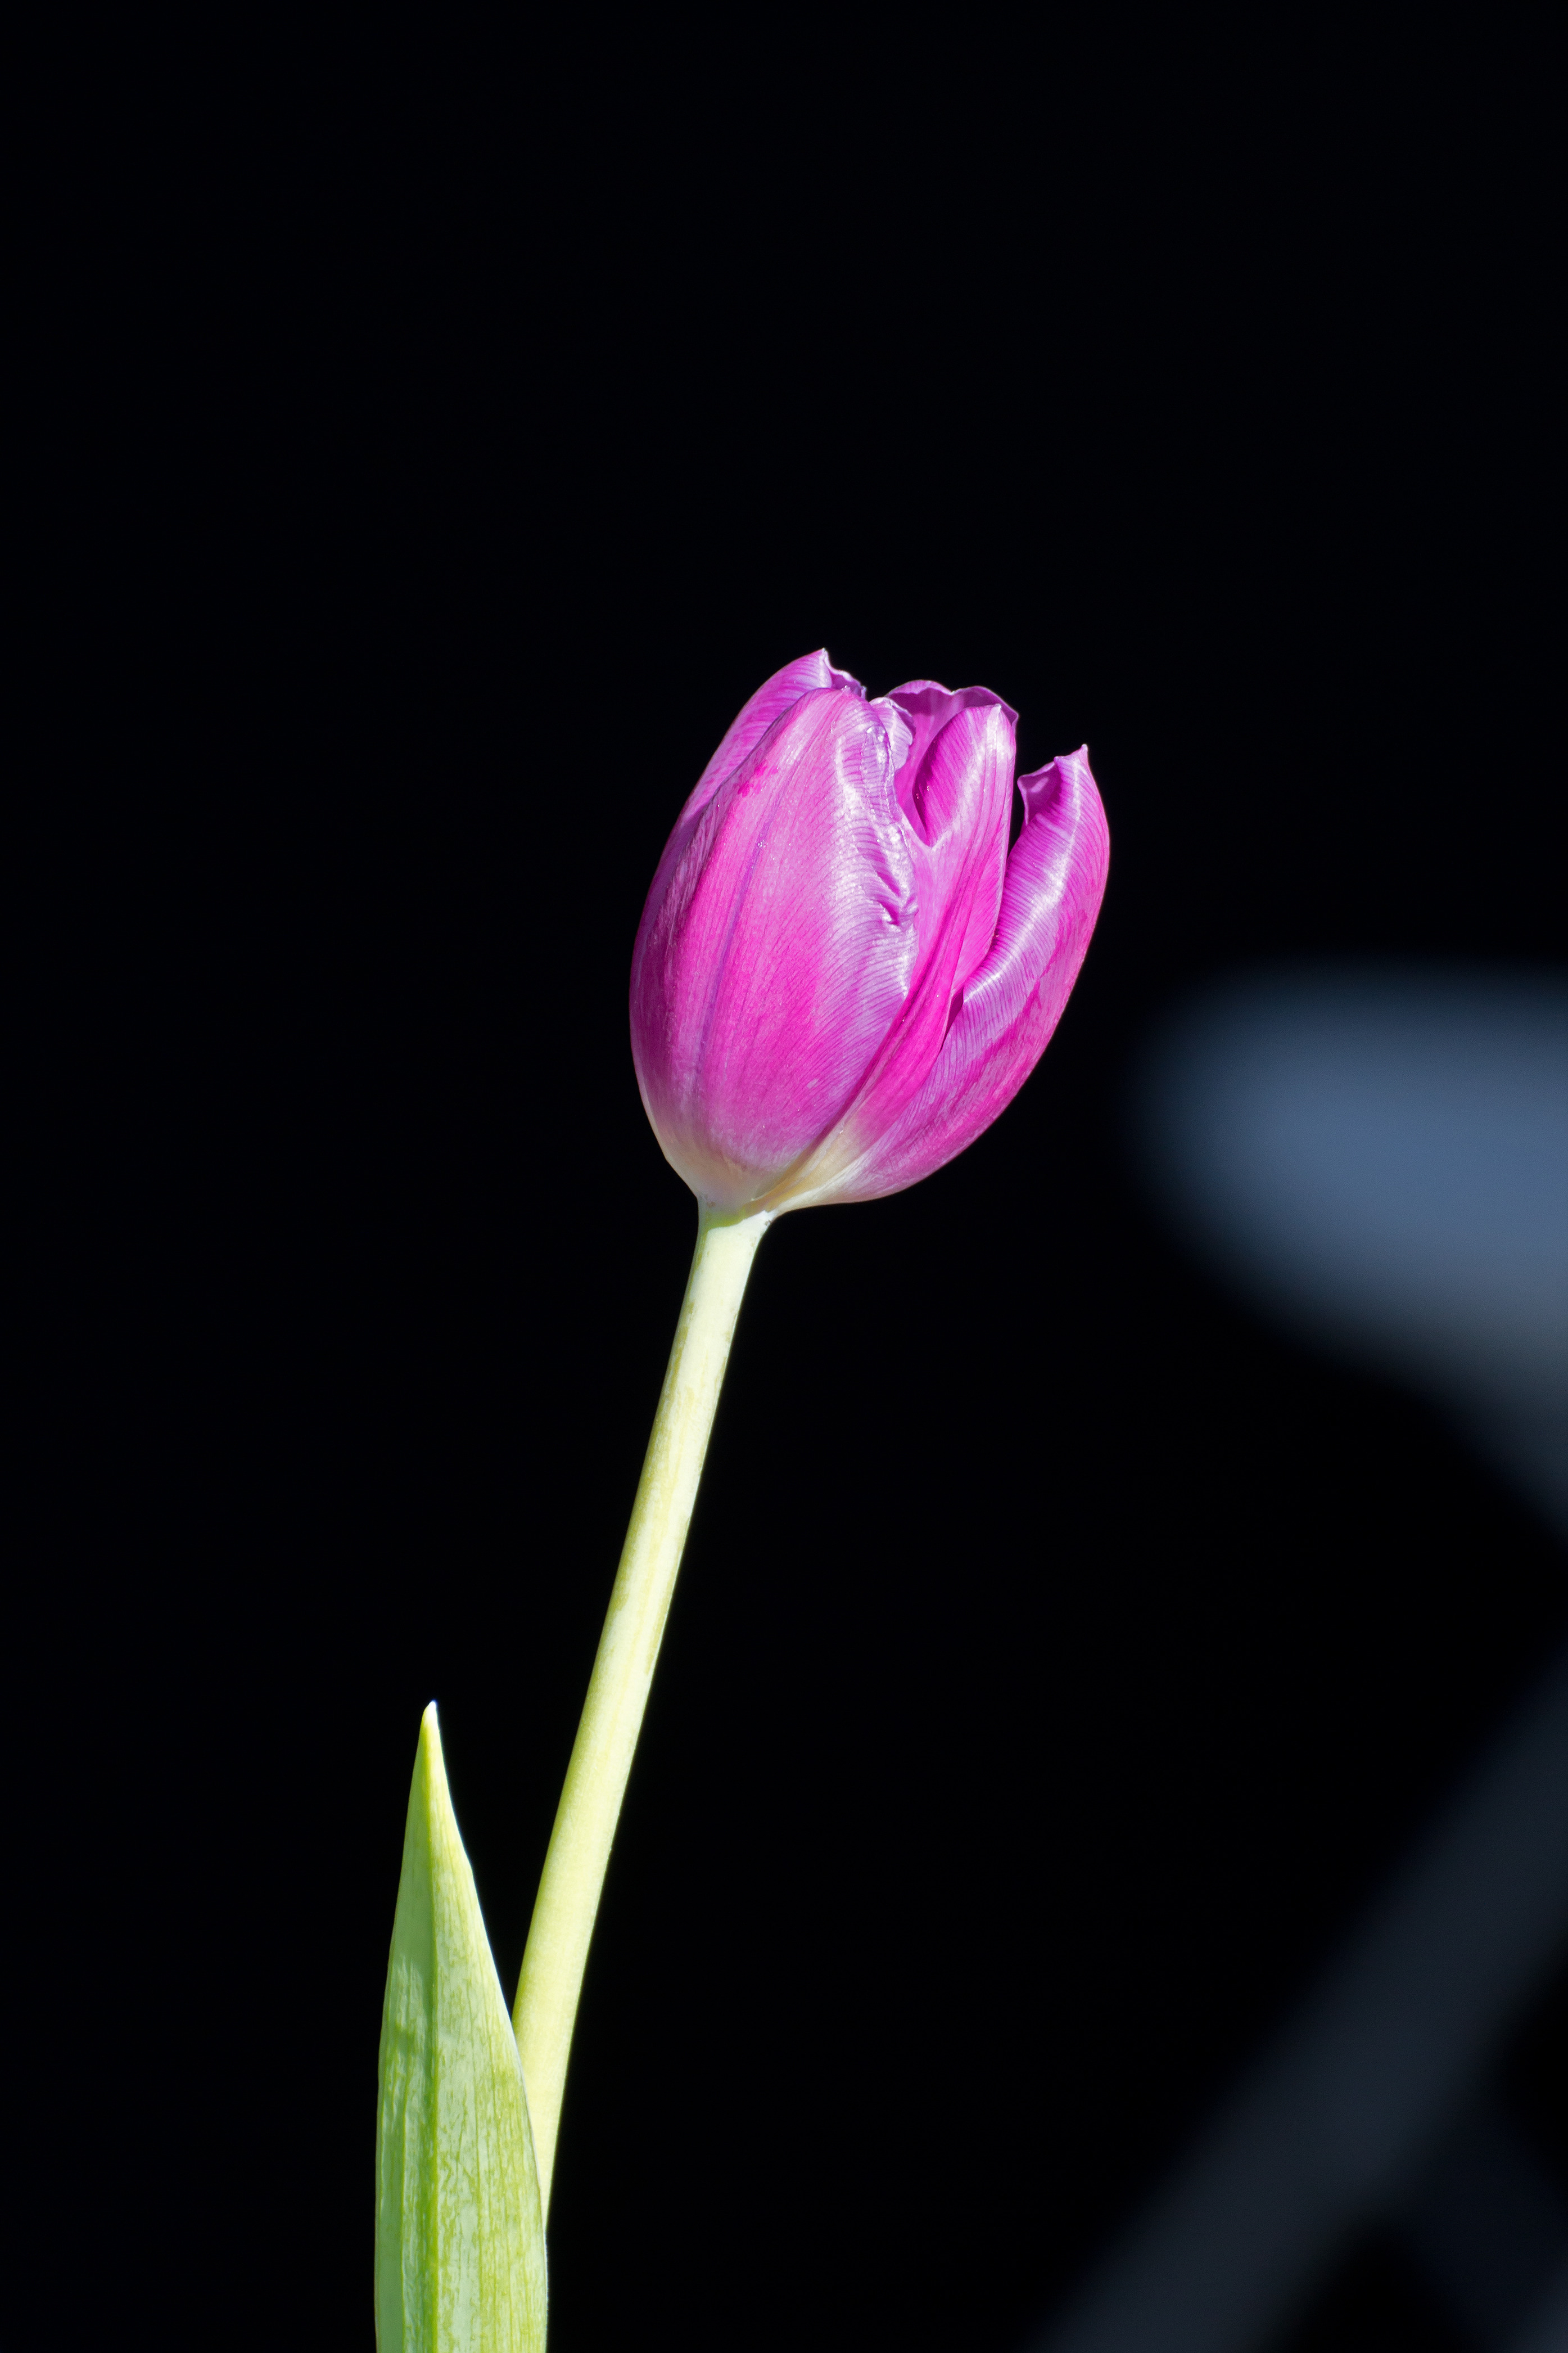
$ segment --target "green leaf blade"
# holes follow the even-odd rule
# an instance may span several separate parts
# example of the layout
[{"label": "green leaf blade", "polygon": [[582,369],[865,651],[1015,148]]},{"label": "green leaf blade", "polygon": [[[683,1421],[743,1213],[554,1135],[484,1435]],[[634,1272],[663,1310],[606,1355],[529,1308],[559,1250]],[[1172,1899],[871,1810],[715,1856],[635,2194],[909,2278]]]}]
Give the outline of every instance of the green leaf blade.
[{"label": "green leaf blade", "polygon": [[377,2151],[375,2304],[378,2353],[543,2353],[546,2316],[545,2246],[539,2187],[521,2061],[448,1792],[434,1704],[424,1716],[411,1792],[382,2028]]}]

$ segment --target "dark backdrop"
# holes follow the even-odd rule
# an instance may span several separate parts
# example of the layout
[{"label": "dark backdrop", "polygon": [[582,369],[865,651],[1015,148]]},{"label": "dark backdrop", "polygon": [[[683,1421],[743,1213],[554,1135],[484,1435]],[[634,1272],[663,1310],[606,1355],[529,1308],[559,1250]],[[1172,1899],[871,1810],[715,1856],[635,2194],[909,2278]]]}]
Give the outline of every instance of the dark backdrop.
[{"label": "dark backdrop", "polygon": [[[508,1995],[689,1261],[694,1211],[643,1120],[626,1046],[626,976],[642,897],[676,810],[737,704],[778,664],[821,643],[878,692],[912,674],[991,685],[1019,709],[1022,765],[1088,741],[1113,832],[1106,911],[1061,1029],[1018,1102],[964,1158],[903,1198],[784,1220],[759,1256],[607,1888],[581,2014],[553,2200],[552,2346],[1016,2348],[1107,2240],[1298,1991],[1563,1626],[1561,1555],[1426,1409],[1276,1338],[1186,1263],[1138,1188],[1122,1116],[1129,1064],[1161,1007],[1203,976],[1279,954],[1551,956],[1558,626],[1546,571],[1544,170],[1527,101],[1537,62],[1432,30],[1388,58],[1119,33],[1102,58],[959,35],[936,15],[864,53],[803,25],[729,58],[681,30],[584,30],[551,51],[236,58],[92,218],[109,551],[81,593],[106,652],[77,691],[110,755],[66,793],[81,908],[45,943],[39,1034],[71,1004],[85,1120],[50,1166],[68,1229],[35,1381],[48,1504],[16,1618],[41,1726],[27,1772],[64,1827],[65,1891],[39,1933],[48,1973],[78,1992],[115,2189],[71,2290],[155,2312],[158,2341],[369,2346],[375,2039],[418,1711],[438,1697],[455,1797]],[[23,2270],[46,2315],[61,2276]]]}]

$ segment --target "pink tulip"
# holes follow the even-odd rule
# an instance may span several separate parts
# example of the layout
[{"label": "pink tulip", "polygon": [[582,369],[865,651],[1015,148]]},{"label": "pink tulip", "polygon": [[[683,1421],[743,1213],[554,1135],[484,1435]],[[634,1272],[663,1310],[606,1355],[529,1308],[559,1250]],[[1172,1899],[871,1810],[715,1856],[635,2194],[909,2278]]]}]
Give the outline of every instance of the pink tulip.
[{"label": "pink tulip", "polygon": [[865,1199],[903,1189],[955,1156],[1001,1113],[1039,1059],[1080,967],[1105,885],[1109,835],[1084,751],[1020,780],[1023,828],[1009,851],[1016,715],[990,691],[914,681],[875,702],[820,651],[781,670],[742,709],[681,813],[654,878],[634,949],[630,1008],[634,1058],[644,1103],[663,1150],[701,1204],[692,1263],[613,1593],[537,1896],[513,2011],[542,2214],[547,2211],[571,2041],[599,1898],[750,1270],[772,1216],[812,1202]]},{"label": "pink tulip", "polygon": [[666,1155],[704,1205],[723,1212],[868,1198],[903,1189],[953,1158],[999,1115],[1040,1058],[1082,963],[1105,885],[1110,841],[1084,749],[1018,780],[1025,822],[1008,851],[1016,715],[991,691],[913,681],[876,701],[819,651],[782,669],[743,706],[680,814],[655,875],[634,947],[630,998],[633,1054],[645,1107]]}]

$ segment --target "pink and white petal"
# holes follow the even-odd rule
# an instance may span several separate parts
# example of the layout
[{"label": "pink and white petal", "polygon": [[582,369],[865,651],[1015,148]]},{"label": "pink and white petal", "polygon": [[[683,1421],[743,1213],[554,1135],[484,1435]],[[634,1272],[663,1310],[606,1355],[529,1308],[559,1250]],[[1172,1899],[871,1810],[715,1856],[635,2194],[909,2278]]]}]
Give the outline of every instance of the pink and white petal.
[{"label": "pink and white petal", "polygon": [[866,689],[849,674],[837,670],[824,649],[788,663],[766,681],[745,703],[726,732],[683,809],[682,816],[705,802],[718,784],[752,753],[768,729],[805,694],[830,689],[845,690],[863,702]]},{"label": "pink and white petal", "polygon": [[906,1002],[836,1136],[812,1169],[800,1171],[801,1179],[815,1187],[828,1166],[843,1166],[895,1123],[923,1086],[950,1028],[966,977],[979,967],[996,933],[1004,885],[1014,752],[1012,714],[995,698],[975,690],[967,698],[947,698],[949,709],[927,737],[908,802],[900,795],[913,865],[918,957]]},{"label": "pink and white petal", "polygon": [[975,1139],[1004,1110],[1040,1059],[1081,965],[1102,898],[1109,862],[1109,831],[1085,747],[1020,780],[1026,818],[1006,865],[998,927],[992,948],[968,986],[936,1061],[918,1094],[849,1169],[808,1198],[817,1200],[869,1199],[905,1188],[945,1164]]},{"label": "pink and white petal", "polygon": [[[899,797],[924,850],[923,906],[945,927],[962,905],[963,937],[957,961],[956,987],[963,987],[986,956],[997,930],[1005,863],[1016,744],[1016,713],[985,689],[970,689],[951,697],[935,688],[922,691],[917,704],[908,689],[889,699],[900,702],[917,729],[915,748],[897,780]],[[917,849],[917,871],[923,862]]]},{"label": "pink and white petal", "polygon": [[861,700],[834,689],[807,693],[773,723],[745,762],[720,784],[688,831],[657,908],[650,902],[633,958],[633,1050],[646,1104],[667,1155],[703,1198],[731,1207],[758,1198],[842,1115],[905,1002],[917,955],[912,866],[894,794],[887,731]]},{"label": "pink and white petal", "polygon": [[807,693],[839,688],[864,702],[866,691],[858,681],[835,667],[824,649],[787,663],[752,694],[731,723],[677,818],[648,892],[643,921],[661,899],[672,869],[698,816],[724,779],[754,752],[765,733]]},{"label": "pink and white petal", "polygon": [[995,708],[1016,731],[1017,714],[989,690],[982,688],[951,691],[934,681],[911,681],[892,691],[873,706],[886,713],[895,745],[900,804],[922,838],[930,838],[923,813],[923,798],[915,789],[932,740],[962,711],[971,708]]}]

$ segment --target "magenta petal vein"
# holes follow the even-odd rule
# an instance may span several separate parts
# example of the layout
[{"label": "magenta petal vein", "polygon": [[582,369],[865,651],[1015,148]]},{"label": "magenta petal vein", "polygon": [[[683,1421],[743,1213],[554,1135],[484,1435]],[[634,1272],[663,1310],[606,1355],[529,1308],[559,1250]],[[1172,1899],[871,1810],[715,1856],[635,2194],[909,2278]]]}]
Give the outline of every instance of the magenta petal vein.
[{"label": "magenta petal vein", "polygon": [[872,1198],[912,1185],[965,1149],[1009,1103],[1044,1050],[1079,973],[1104,891],[1110,846],[1103,808],[1083,749],[1017,780],[1024,824],[1009,851],[1016,715],[992,692],[914,681],[875,701],[819,651],[779,670],[740,712],[679,816],[654,877],[634,948],[630,998],[633,1053],[644,1105],[667,1157],[704,1205],[721,1212]]}]

